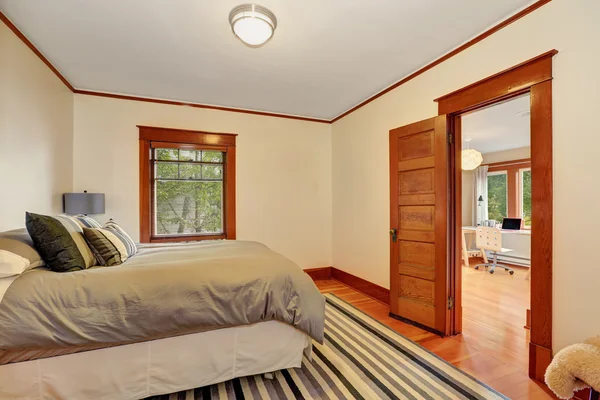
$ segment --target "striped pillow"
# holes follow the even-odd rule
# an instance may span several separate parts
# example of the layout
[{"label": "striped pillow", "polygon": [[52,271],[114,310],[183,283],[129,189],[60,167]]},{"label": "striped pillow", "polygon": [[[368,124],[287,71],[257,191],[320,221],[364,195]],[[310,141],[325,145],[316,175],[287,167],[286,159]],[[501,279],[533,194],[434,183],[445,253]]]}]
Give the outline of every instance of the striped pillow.
[{"label": "striped pillow", "polygon": [[97,264],[94,254],[88,245],[83,235],[83,231],[76,218],[68,215],[60,215],[53,218],[57,219],[64,227],[65,227],[71,236],[83,258],[85,263],[85,269]]},{"label": "striped pillow", "polygon": [[102,228],[102,227],[97,221],[90,217],[89,216],[80,214],[73,217],[78,223],[81,227],[82,228]]},{"label": "striped pillow", "polygon": [[113,220],[112,219],[105,223],[103,228],[112,232],[122,241],[125,246],[127,250],[128,258],[136,254],[138,250],[136,245],[132,238],[128,235],[124,229]]},{"label": "striped pillow", "polygon": [[121,264],[126,261],[128,257],[126,248],[122,241],[112,232],[106,229],[100,228],[90,228],[84,227],[83,232],[85,237],[93,251],[99,264],[103,266],[112,266]]}]

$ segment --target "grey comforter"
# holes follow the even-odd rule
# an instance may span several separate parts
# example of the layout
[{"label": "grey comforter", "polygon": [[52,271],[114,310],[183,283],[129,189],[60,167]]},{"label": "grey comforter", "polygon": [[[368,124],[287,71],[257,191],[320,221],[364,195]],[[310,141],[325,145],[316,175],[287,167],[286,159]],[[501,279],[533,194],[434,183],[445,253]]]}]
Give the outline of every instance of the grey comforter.
[{"label": "grey comforter", "polygon": [[35,270],[25,273],[13,282],[0,302],[0,352],[41,350],[75,346],[90,346],[99,347],[148,340],[175,335],[275,320],[291,325],[322,343],[324,327],[324,299],[310,278],[294,263],[259,243],[239,241],[222,241],[190,244],[151,246],[140,249],[139,253],[120,266],[91,268],[87,270],[67,273],[58,273],[45,270]]}]

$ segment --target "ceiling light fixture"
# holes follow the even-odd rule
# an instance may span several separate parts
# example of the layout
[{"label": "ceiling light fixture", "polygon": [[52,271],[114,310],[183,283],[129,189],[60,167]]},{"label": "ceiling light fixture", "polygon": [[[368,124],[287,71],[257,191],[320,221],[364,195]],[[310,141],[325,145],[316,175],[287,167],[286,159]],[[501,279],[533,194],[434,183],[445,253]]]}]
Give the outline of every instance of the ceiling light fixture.
[{"label": "ceiling light fixture", "polygon": [[461,151],[462,165],[461,163],[462,170],[473,170],[477,168],[482,163],[483,159],[482,155],[479,151],[469,148],[469,144],[472,139],[469,138],[464,140],[467,144],[467,149]]},{"label": "ceiling light fixture", "polygon": [[234,35],[240,39],[244,44],[254,48],[259,47],[271,39],[277,26],[277,20],[275,16],[271,11],[264,7],[256,4],[242,4],[232,9],[229,15],[229,21]]}]

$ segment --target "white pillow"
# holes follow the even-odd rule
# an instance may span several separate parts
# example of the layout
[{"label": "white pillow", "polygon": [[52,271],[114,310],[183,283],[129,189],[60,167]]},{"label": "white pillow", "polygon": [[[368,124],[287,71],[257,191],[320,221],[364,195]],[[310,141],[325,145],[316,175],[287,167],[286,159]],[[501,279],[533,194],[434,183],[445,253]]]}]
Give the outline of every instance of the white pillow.
[{"label": "white pillow", "polygon": [[9,276],[19,275],[26,271],[30,266],[30,261],[27,259],[18,255],[5,250],[0,250],[0,278],[11,277]]}]

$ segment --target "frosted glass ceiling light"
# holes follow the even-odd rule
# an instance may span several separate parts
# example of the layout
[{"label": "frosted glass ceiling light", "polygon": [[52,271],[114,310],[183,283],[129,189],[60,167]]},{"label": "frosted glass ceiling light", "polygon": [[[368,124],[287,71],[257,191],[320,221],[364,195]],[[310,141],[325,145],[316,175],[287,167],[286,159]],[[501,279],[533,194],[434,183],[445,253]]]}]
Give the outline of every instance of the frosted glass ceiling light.
[{"label": "frosted glass ceiling light", "polygon": [[240,39],[244,43],[250,47],[259,47],[268,41],[273,35],[277,25],[277,21],[275,16],[271,11],[264,7],[256,4],[242,4],[232,9],[229,15],[229,19],[234,35]]},{"label": "frosted glass ceiling light", "polygon": [[464,139],[467,144],[467,149],[463,150],[461,154],[462,160],[462,170],[474,170],[482,163],[483,159],[482,155],[479,151],[469,148],[469,143],[472,139]]}]

